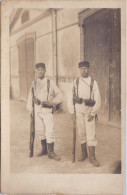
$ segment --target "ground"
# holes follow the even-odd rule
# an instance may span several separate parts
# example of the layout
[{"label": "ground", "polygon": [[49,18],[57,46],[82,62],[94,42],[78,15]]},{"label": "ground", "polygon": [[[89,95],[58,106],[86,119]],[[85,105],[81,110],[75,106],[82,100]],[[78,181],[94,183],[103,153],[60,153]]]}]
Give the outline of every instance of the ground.
[{"label": "ground", "polygon": [[72,164],[72,122],[69,113],[54,113],[55,129],[56,142],[55,145],[55,152],[61,156],[61,161],[55,161],[50,159],[46,156],[40,157],[36,157],[37,153],[40,151],[41,147],[40,141],[36,135],[35,144],[34,157],[29,158],[29,150],[30,120],[28,111],[26,110],[26,106],[24,102],[19,101],[15,100],[11,100],[11,122],[10,126],[11,134],[10,141],[11,163],[11,173],[66,173],[112,173],[114,167],[114,163],[121,159],[121,129],[99,122],[98,123],[96,129],[96,134],[98,142],[96,149],[96,156],[100,163],[100,167],[94,167],[90,163],[88,159],[82,162],[78,162],[78,158],[81,152],[80,144],[77,137],[76,150],[76,162]]}]

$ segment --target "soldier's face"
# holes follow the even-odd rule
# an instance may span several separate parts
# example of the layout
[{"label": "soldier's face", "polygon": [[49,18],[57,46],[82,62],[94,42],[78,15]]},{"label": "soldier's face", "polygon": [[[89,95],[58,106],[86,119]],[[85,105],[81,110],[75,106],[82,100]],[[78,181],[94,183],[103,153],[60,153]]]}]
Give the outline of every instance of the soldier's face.
[{"label": "soldier's face", "polygon": [[41,68],[36,69],[37,77],[41,79],[43,79],[45,75],[46,69],[44,68],[39,67]]},{"label": "soldier's face", "polygon": [[83,68],[80,68],[80,74],[83,78],[87,78],[89,75],[89,68],[85,67],[81,67]]}]

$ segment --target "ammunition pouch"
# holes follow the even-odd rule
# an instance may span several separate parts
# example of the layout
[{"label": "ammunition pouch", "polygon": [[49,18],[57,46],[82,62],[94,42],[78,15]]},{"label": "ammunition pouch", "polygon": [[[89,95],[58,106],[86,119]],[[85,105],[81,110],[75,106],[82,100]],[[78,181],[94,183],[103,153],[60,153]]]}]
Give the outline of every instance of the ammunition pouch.
[{"label": "ammunition pouch", "polygon": [[34,97],[34,102],[36,105],[40,105],[45,108],[52,108],[52,104],[51,106],[47,101],[42,102],[37,98]]},{"label": "ammunition pouch", "polygon": [[73,96],[73,103],[76,104],[77,103],[78,104],[82,104],[83,100],[82,98],[79,98],[75,96]]},{"label": "ammunition pouch", "polygon": [[52,108],[52,105],[49,105],[45,100],[43,103],[42,101],[42,105],[41,103],[42,107],[47,108]]},{"label": "ammunition pouch", "polygon": [[79,104],[85,103],[86,106],[93,107],[95,104],[96,103],[95,100],[89,99],[84,100],[84,99],[74,96],[73,97],[73,103],[76,104],[76,103]]},{"label": "ammunition pouch", "polygon": [[96,103],[95,100],[90,99],[86,99],[85,101],[85,105],[91,107],[93,107],[95,104]]}]

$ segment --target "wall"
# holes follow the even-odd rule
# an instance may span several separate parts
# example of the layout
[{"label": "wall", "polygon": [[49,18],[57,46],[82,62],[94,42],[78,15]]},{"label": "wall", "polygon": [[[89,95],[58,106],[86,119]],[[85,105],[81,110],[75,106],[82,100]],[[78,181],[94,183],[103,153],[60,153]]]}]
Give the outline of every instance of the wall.
[{"label": "wall", "polygon": [[53,65],[52,60],[52,34],[49,34],[49,35],[38,38],[37,37],[36,44],[36,61],[39,62],[44,62],[46,65],[46,70],[47,70],[46,74],[49,76],[53,77],[53,70],[52,63]]},{"label": "wall", "polygon": [[10,59],[11,67],[10,71],[11,69],[11,82],[10,80],[11,84],[11,97],[13,97],[17,99],[18,98],[19,98],[20,91],[19,86],[19,67],[18,63],[19,65],[18,58],[18,51],[17,47],[12,47],[10,51],[10,55],[11,57]]},{"label": "wall", "polygon": [[11,36],[10,37],[10,60],[11,70],[10,74],[11,80],[11,96],[14,98],[19,99],[20,94],[19,83],[19,68],[18,53],[17,40],[18,40],[23,36],[26,34],[33,33],[35,32],[36,33],[35,46],[35,54],[36,52],[35,59],[35,63],[42,61],[46,63],[47,67],[47,75],[53,76],[52,65],[52,23],[52,17],[51,15],[39,21],[16,33]]},{"label": "wall", "polygon": [[[78,13],[83,9],[63,9],[59,11],[57,13],[57,45],[58,69],[59,81],[59,85],[61,89],[64,94],[67,94],[67,89],[69,85],[73,78],[73,73],[75,78],[78,72],[77,65],[80,59],[80,29],[78,25]],[[18,68],[19,66],[18,59],[18,55],[17,40],[25,34],[28,33],[36,32],[36,62],[40,62],[42,61],[46,63],[47,69],[47,76],[53,77],[53,64],[52,41],[52,15],[51,15],[47,17],[46,17],[41,20],[22,30],[16,33],[10,37],[11,59],[11,86],[12,94],[13,98],[18,98],[19,96],[19,72]],[[19,26],[20,20],[19,18],[18,20],[18,24],[15,25]],[[13,60],[13,56],[15,56],[15,60]]]},{"label": "wall", "polygon": [[58,58],[58,64],[59,86],[64,95],[63,100],[62,106],[63,110],[67,111],[67,106],[66,101],[69,88],[71,83],[76,76],[78,76],[78,70],[77,66],[79,61],[80,61],[80,29],[78,25],[78,13],[82,10],[80,9],[63,9],[60,11],[58,11],[57,16],[57,32],[58,42],[57,46]]},{"label": "wall", "polygon": [[[70,84],[74,78],[78,76],[78,63],[80,60],[80,28],[78,22],[78,13],[83,10],[81,9],[62,9],[57,11],[57,53],[58,75],[58,83],[60,88],[64,95],[64,101],[62,105],[63,110],[67,110],[66,102],[66,98]],[[28,33],[36,32],[36,62],[40,62],[42,61],[46,63],[47,69],[47,76],[52,77],[53,77],[53,56],[52,33],[52,15],[46,17],[39,21],[11,36],[10,41],[11,53],[12,59],[15,54],[16,58],[16,62],[15,60],[11,60],[11,85],[13,98],[18,98],[19,96],[19,79],[18,74],[19,76],[18,69],[18,55],[17,40],[25,34]],[[14,73],[14,68],[15,70],[15,74],[17,75],[15,78],[12,76]]]},{"label": "wall", "polygon": [[[84,48],[84,43],[86,43],[88,39],[84,40],[84,27],[82,26],[84,23],[84,18],[87,18],[93,14],[99,11],[99,9],[61,9],[57,11],[57,42],[56,46],[57,54],[58,78],[58,84],[63,94],[63,100],[62,107],[64,111],[67,111],[66,98],[68,93],[69,87],[74,78],[79,77],[78,68],[78,62],[84,59]],[[11,36],[10,39],[11,73],[11,90],[13,98],[19,98],[19,74],[18,65],[19,67],[18,59],[18,55],[17,40],[27,33],[36,32],[35,46],[35,50],[36,54],[35,59],[35,63],[42,61],[46,63],[47,69],[47,76],[52,78],[56,75],[54,71],[53,56],[53,46],[54,48],[53,41],[53,17],[51,13],[50,15],[23,29]],[[97,73],[95,78],[97,81],[100,77]],[[106,109],[104,109],[104,119],[106,116]],[[100,87],[101,94],[104,95],[103,91]],[[120,97],[118,101],[117,105],[120,105]],[[115,74],[113,82],[115,82],[116,74]],[[103,103],[107,104],[108,100]],[[80,11],[83,13],[79,15]],[[95,53],[97,51],[94,49]],[[93,65],[93,70],[95,68]],[[112,99],[115,97],[113,95]],[[109,104],[109,109],[111,106]],[[104,92],[107,94],[107,91]],[[103,90],[103,84],[102,87]],[[116,111],[113,112],[116,113]],[[102,75],[102,70],[101,72]]]}]

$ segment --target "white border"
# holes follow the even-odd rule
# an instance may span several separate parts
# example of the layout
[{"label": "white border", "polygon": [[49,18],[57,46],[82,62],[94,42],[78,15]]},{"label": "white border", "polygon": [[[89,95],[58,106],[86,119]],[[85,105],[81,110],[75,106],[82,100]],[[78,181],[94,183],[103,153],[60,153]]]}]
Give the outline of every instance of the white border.
[{"label": "white border", "polygon": [[[1,134],[2,138],[2,174],[1,172],[2,182],[1,184],[2,188],[2,193],[42,193],[46,194],[46,193],[81,194],[123,194],[123,184],[124,174],[117,175],[109,174],[44,174],[10,174],[10,100],[9,93],[10,79],[9,50],[9,15],[13,8],[41,8],[39,7],[46,8],[104,8],[121,8],[121,25],[122,29],[121,38],[122,43],[121,54],[121,62],[122,80],[121,84],[122,90],[122,149],[122,162],[124,162],[125,152],[124,148],[125,144],[125,107],[125,86],[125,80],[126,76],[125,65],[125,27],[125,1],[121,0],[103,1],[104,0],[96,1],[92,0],[88,1],[46,1],[28,0],[24,1],[20,0],[3,1],[1,8],[2,14],[2,28],[1,37],[2,50],[1,48],[2,68],[1,78],[2,84],[1,92],[2,96],[1,99],[2,103],[1,107],[2,111],[2,130]],[[123,167],[122,174],[125,167]]]}]

